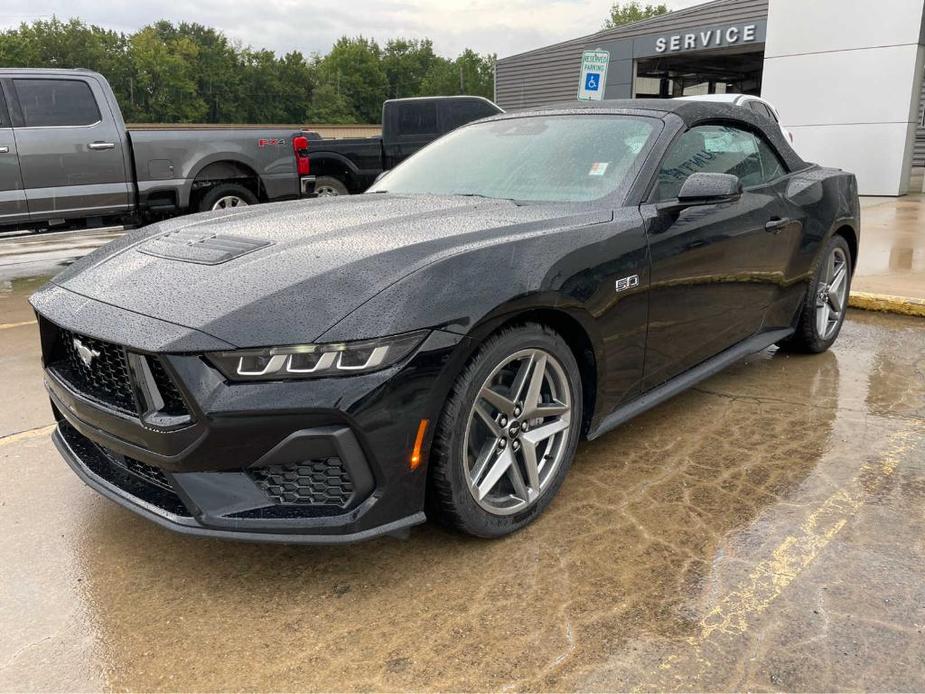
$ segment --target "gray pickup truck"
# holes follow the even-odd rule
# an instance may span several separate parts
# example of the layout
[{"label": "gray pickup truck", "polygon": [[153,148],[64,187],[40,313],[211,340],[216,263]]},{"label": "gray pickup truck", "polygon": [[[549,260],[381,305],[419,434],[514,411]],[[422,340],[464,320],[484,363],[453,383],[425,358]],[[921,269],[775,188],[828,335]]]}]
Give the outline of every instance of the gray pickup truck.
[{"label": "gray pickup truck", "polygon": [[109,223],[134,223],[186,213],[297,198],[311,192],[305,132],[263,128],[127,129],[111,87],[101,74],[85,70],[37,69],[0,69],[0,228],[43,228],[98,226]]}]

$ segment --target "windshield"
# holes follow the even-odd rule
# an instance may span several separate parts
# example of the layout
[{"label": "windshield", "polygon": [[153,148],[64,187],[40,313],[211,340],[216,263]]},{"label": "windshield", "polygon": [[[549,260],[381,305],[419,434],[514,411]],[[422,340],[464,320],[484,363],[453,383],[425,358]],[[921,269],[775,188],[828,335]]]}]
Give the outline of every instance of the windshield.
[{"label": "windshield", "polygon": [[654,119],[609,115],[555,116],[551,115],[508,119],[475,124],[461,128],[438,140],[381,178],[368,192],[385,192],[401,194],[452,194],[540,202],[590,201],[604,197],[618,189],[647,145],[655,127]]}]

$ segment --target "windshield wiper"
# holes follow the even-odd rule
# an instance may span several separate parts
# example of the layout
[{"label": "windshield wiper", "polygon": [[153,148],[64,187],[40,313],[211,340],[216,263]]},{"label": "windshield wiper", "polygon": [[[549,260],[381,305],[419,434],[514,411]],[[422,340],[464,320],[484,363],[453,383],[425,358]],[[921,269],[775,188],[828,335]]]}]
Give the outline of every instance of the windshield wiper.
[{"label": "windshield wiper", "polygon": [[490,200],[503,201],[507,201],[519,205],[520,203],[513,198],[496,197],[478,193],[454,193],[450,195],[461,197],[470,197]]}]

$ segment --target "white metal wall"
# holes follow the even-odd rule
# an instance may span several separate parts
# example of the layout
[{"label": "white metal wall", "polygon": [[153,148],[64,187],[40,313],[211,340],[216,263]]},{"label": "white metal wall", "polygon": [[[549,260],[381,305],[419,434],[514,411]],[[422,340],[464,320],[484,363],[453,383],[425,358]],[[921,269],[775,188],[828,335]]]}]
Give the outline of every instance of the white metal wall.
[{"label": "white metal wall", "polygon": [[925,4],[922,0],[770,0],[762,94],[778,107],[787,126],[793,131],[796,148],[805,159],[850,170],[857,174],[862,195],[900,195],[907,192],[923,81]]},{"label": "white metal wall", "polygon": [[921,90],[921,100],[919,110],[919,116],[913,158],[913,166],[920,167],[925,167],[925,79],[923,79]]}]

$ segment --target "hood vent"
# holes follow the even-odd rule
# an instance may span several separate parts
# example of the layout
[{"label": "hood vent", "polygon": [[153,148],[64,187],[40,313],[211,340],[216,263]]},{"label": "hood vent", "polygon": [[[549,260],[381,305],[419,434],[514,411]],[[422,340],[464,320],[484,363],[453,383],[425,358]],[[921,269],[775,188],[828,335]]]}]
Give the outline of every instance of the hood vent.
[{"label": "hood vent", "polygon": [[227,262],[259,249],[272,245],[271,241],[251,239],[244,237],[211,233],[193,229],[182,229],[177,231],[167,233],[150,240],[139,247],[139,252],[149,255],[184,262],[207,265],[216,265]]}]

